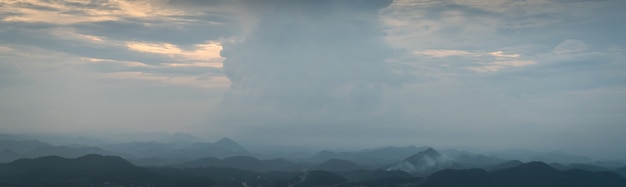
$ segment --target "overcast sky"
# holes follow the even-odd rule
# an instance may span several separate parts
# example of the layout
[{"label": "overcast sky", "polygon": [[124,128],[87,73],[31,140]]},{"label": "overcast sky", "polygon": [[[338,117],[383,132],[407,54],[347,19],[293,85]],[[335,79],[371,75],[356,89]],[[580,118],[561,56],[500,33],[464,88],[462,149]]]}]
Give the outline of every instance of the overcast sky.
[{"label": "overcast sky", "polygon": [[626,0],[395,0],[150,0],[142,1],[120,0],[9,0],[0,2],[0,132],[89,133],[154,132],[185,132],[212,139],[228,136],[240,141],[264,144],[347,147],[372,147],[384,145],[416,145],[563,150],[578,154],[610,158],[626,157],[626,61]]}]

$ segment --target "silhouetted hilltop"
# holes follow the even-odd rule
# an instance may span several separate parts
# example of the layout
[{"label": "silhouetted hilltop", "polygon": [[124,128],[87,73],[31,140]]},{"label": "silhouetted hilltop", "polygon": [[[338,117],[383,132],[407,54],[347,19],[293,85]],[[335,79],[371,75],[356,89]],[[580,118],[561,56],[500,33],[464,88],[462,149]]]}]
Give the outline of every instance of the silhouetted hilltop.
[{"label": "silhouetted hilltop", "polygon": [[114,155],[116,153],[104,150],[100,148],[96,147],[79,147],[57,146],[52,145],[42,142],[35,140],[28,140],[0,139],[0,158],[0,162],[8,162],[16,160],[18,158],[33,158],[45,156],[50,155],[56,155],[64,157],[78,157],[83,155],[92,154]]},{"label": "silhouetted hilltop", "polygon": [[133,165],[120,157],[96,155],[88,155],[73,159],[56,156],[49,156],[32,159],[20,159],[10,163],[0,166],[0,186],[67,186],[78,186],[101,185],[106,183],[124,185],[149,185],[158,182],[159,177],[153,173],[139,167]]},{"label": "silhouetted hilltop", "polygon": [[576,163],[565,165],[557,163],[551,163],[550,166],[556,169],[561,170],[566,170],[579,169],[584,170],[597,172],[602,171],[608,171],[610,170],[599,166],[588,164],[584,164]]},{"label": "silhouetted hilltop", "polygon": [[538,186],[616,186],[626,186],[626,179],[623,178],[612,172],[596,172],[580,170],[575,170],[561,171],[553,168],[542,162],[532,162],[523,164],[516,167],[500,170],[495,172],[494,175],[498,180],[498,184],[509,186],[515,185]]},{"label": "silhouetted hilltop", "polygon": [[626,179],[612,172],[596,172],[581,170],[574,170],[562,171],[555,169],[544,163],[540,162],[530,162],[513,167],[495,171],[490,173],[484,170],[480,169],[443,170],[435,173],[427,177],[427,180],[419,187],[433,187],[437,186],[454,187],[521,187],[530,186],[553,187],[560,187],[564,186],[573,187],[583,187],[598,186],[613,187],[626,186]]},{"label": "silhouetted hilltop", "polygon": [[[227,137],[225,137],[214,143],[204,148],[205,149],[207,154],[218,157],[223,158],[223,157],[240,156],[246,156],[251,155],[250,152],[237,143],[231,139]],[[184,149],[180,151],[185,151],[185,149]]]},{"label": "silhouetted hilltop", "polygon": [[[564,171],[555,169],[542,162],[519,163],[515,160],[500,165],[514,165],[514,166],[489,172],[482,169],[443,169],[423,178],[398,170],[358,170],[328,171],[318,170],[304,171],[300,170],[284,171],[272,171],[296,165],[283,159],[261,160],[251,157],[243,156],[229,157],[224,159],[212,158],[205,158],[186,163],[196,166],[205,165],[205,167],[190,167],[167,168],[163,167],[145,168],[136,166],[119,157],[98,155],[92,154],[73,159],[56,156],[49,156],[32,159],[21,159],[5,164],[0,164],[0,186],[167,186],[275,186],[385,186],[450,187],[524,187],[529,186],[552,187],[587,187],[591,186],[614,187],[621,187],[626,186],[626,179],[614,172],[595,172],[577,169]],[[404,160],[409,164],[419,164],[428,159],[436,163],[441,154],[433,149],[421,152]],[[331,167],[348,168],[357,165],[348,161],[336,159],[331,159],[323,164]],[[313,168],[320,166],[309,166]]]}]

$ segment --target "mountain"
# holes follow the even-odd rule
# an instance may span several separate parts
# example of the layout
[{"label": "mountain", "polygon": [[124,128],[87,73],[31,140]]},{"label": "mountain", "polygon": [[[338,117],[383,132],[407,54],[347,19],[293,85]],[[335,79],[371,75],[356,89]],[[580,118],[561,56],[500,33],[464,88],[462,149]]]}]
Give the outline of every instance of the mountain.
[{"label": "mountain", "polygon": [[612,172],[596,172],[581,170],[575,170],[561,171],[553,168],[542,162],[530,162],[518,166],[497,171],[492,174],[496,183],[500,186],[570,186],[581,186],[626,186],[626,179]]},{"label": "mountain", "polygon": [[334,173],[326,171],[315,170],[307,172],[304,176],[303,181],[297,186],[309,186],[313,187],[324,186],[335,186],[338,184],[343,183],[347,181],[347,179]]},{"label": "mountain", "polygon": [[10,149],[5,149],[1,151],[0,152],[0,163],[8,162],[16,160],[20,158],[21,156],[21,155],[15,152]]},{"label": "mountain", "polygon": [[533,160],[546,162],[550,162],[569,163],[587,163],[592,161],[592,159],[588,157],[583,156],[573,155],[563,151],[554,151],[546,153],[536,155],[530,159]]},{"label": "mountain", "polygon": [[335,171],[352,171],[362,169],[364,168],[352,162],[347,160],[335,159],[330,159],[314,167],[316,170]]},{"label": "mountain", "polygon": [[462,168],[462,166],[454,161],[450,159],[446,156],[441,154],[432,148],[429,148],[425,150],[411,156],[387,168],[387,170],[399,170],[418,175],[426,175],[445,169],[458,168]]},{"label": "mountain", "polygon": [[326,161],[330,159],[338,159],[347,160],[355,163],[361,165],[367,165],[373,167],[380,167],[388,165],[403,159],[416,153],[422,151],[426,149],[425,147],[407,146],[402,147],[390,146],[373,149],[367,149],[358,151],[348,152],[339,152],[339,153],[328,151],[321,151],[312,157],[305,159],[299,161],[314,163],[321,163]]},{"label": "mountain", "polygon": [[15,160],[17,158],[32,158],[51,155],[55,155],[65,157],[77,157],[89,154],[98,154],[115,155],[118,153],[107,151],[97,147],[79,147],[57,146],[52,145],[42,142],[35,140],[0,140],[0,162],[7,162]]},{"label": "mountain", "polygon": [[175,133],[166,138],[165,139],[166,142],[173,143],[188,143],[197,142],[201,142],[202,140],[192,135],[193,134],[183,133],[178,132],[176,133]]},{"label": "mountain", "polygon": [[452,187],[520,187],[527,186],[558,187],[564,186],[573,187],[581,187],[598,186],[611,187],[626,186],[626,179],[612,172],[594,172],[582,170],[575,170],[563,171],[555,169],[544,163],[540,162],[531,162],[509,168],[490,172],[480,169],[463,169],[459,170],[449,169],[437,172],[427,177],[426,181],[418,187],[437,187],[441,186]]},{"label": "mountain", "polygon": [[489,187],[494,186],[492,178],[488,172],[482,169],[464,169],[460,170],[450,169],[447,169],[434,173],[428,176],[426,181],[425,181],[418,187]]},{"label": "mountain", "polygon": [[0,140],[19,140],[23,139],[17,136],[8,134],[4,134],[0,133]]},{"label": "mountain", "polygon": [[591,163],[590,164],[598,166],[609,169],[615,169],[623,167],[626,167],[626,163],[625,163],[621,161],[603,160],[599,160]]},{"label": "mountain", "polygon": [[231,139],[226,137],[221,139],[214,143],[195,143],[186,147],[174,150],[170,155],[165,155],[170,157],[178,155],[194,155],[198,158],[207,157],[212,157],[223,158],[235,156],[249,156],[252,154],[240,145]]},{"label": "mountain", "polygon": [[174,150],[181,147],[171,144],[158,142],[154,141],[134,141],[132,142],[111,144],[107,144],[101,145],[105,149],[123,153],[131,155],[136,158],[151,157],[165,157],[163,156],[175,151]]},{"label": "mountain", "polygon": [[468,168],[482,168],[484,169],[499,163],[507,161],[493,156],[487,156],[479,154],[472,153],[465,151],[459,150],[450,149],[441,152],[456,162]]},{"label": "mountain", "polygon": [[510,160],[512,161],[507,161],[502,163],[496,164],[488,168],[488,170],[495,171],[495,170],[499,170],[509,168],[515,167],[524,163],[518,160]]},{"label": "mountain", "polygon": [[107,149],[132,155],[133,160],[139,160],[139,158],[157,158],[171,160],[186,161],[206,157],[213,157],[222,158],[234,156],[246,156],[251,155],[251,153],[234,141],[228,138],[224,138],[214,143],[203,143],[199,142],[193,143],[185,143],[183,140],[176,143],[165,143],[153,141],[143,142],[135,142],[112,144],[103,145],[103,147]]},{"label": "mountain", "polygon": [[623,167],[619,168],[614,170],[614,171],[624,177],[626,177],[626,167]]},{"label": "mountain", "polygon": [[210,151],[215,153],[217,157],[234,156],[250,155],[249,151],[244,148],[240,145],[231,139],[227,137],[225,137],[214,143],[213,143],[209,149]]},{"label": "mountain", "polygon": [[88,155],[72,159],[55,156],[49,156],[32,159],[20,159],[4,165],[0,165],[0,186],[80,186],[101,185],[107,183],[121,185],[149,185],[159,180],[157,175],[139,167],[133,165],[120,157],[96,155]]},{"label": "mountain", "polygon": [[564,165],[557,163],[553,163],[549,165],[555,169],[562,170],[568,170],[577,169],[591,171],[597,172],[602,171],[608,171],[610,170],[599,166],[588,164],[573,163],[573,164]]},{"label": "mountain", "polygon": [[184,164],[173,165],[174,167],[183,168],[200,168],[213,167],[232,168],[253,171],[298,171],[303,169],[303,166],[298,164],[292,163],[284,159],[276,159],[260,160],[256,158],[247,156],[235,156],[233,157],[229,157],[222,159],[211,157],[204,158],[191,161],[183,163]]},{"label": "mountain", "polygon": [[52,145],[38,141],[34,140],[0,140],[0,149],[6,149],[11,150],[19,154],[25,153],[34,150],[41,148],[53,147]]}]

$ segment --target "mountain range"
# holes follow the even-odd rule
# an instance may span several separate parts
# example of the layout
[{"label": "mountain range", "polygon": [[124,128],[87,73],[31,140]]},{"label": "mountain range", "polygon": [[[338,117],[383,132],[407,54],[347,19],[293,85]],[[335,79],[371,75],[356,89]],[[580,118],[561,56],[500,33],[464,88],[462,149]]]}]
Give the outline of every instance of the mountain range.
[{"label": "mountain range", "polygon": [[55,155],[65,157],[77,157],[89,154],[119,155],[123,155],[118,153],[110,151],[107,151],[98,147],[80,147],[60,146],[56,146],[35,140],[6,139],[0,139],[0,163],[5,162],[9,162],[15,160],[19,158],[32,158],[44,156]]},{"label": "mountain range", "polygon": [[[389,186],[444,187],[513,187],[530,186],[553,187],[587,187],[591,186],[618,187],[626,186],[626,179],[614,172],[608,171],[597,172],[575,169],[564,171],[553,168],[549,165],[542,162],[529,162],[506,168],[489,171],[482,169],[445,169],[433,173],[429,175],[417,176],[398,170],[391,171],[379,170],[329,171],[312,169],[312,170],[286,172],[274,171],[252,171],[232,168],[214,167],[190,168],[156,167],[139,167],[117,156],[88,155],[76,158],[64,158],[56,156],[50,156],[31,159],[21,159],[5,164],[0,164],[0,186],[28,187],[33,186],[188,186],[336,186]],[[423,158],[437,156],[435,150],[426,150],[418,160]]]},{"label": "mountain range", "polygon": [[563,171],[555,169],[542,162],[531,162],[508,168],[489,172],[482,169],[467,169],[457,170],[449,169],[440,171],[428,176],[424,182],[418,186],[429,187],[437,187],[441,186],[452,187],[516,187],[528,186],[555,187],[559,186],[578,187],[603,186],[606,187],[617,187],[626,185],[626,179],[613,172],[596,172],[581,170],[573,170]]},{"label": "mountain range", "polygon": [[[189,171],[196,174],[206,172],[205,178],[209,177],[213,182],[227,179],[212,177],[221,172],[249,173],[250,176],[277,172],[284,177],[288,176],[295,177],[299,173],[310,171],[321,171],[333,173],[345,178],[347,183],[357,181],[362,182],[373,176],[389,176],[367,184],[384,183],[390,183],[391,178],[400,181],[415,183],[420,180],[418,176],[425,180],[430,176],[438,172],[452,169],[459,170],[481,169],[488,173],[491,178],[492,173],[508,168],[516,167],[525,164],[521,161],[515,160],[508,161],[500,158],[451,149],[443,150],[438,150],[428,147],[422,147],[410,146],[398,147],[391,146],[365,150],[340,152],[322,151],[307,158],[282,158],[278,157],[259,159],[260,154],[251,152],[230,138],[223,138],[213,143],[201,142],[192,142],[198,139],[185,134],[172,136],[170,142],[159,142],[153,141],[106,144],[98,146],[83,146],[77,145],[63,146],[53,145],[40,141],[23,138],[16,136],[0,134],[0,163],[13,161],[22,158],[46,158],[50,155],[57,155],[50,158],[80,158],[84,155],[96,154],[103,155],[113,155],[125,158],[125,162],[140,166],[150,166],[149,170],[164,172],[169,176],[171,171],[176,176],[187,176]],[[596,162],[566,163],[554,162],[549,164],[550,168],[565,172],[580,170],[592,172],[607,172],[612,171],[622,176],[626,175],[626,168],[622,162],[606,161],[594,161]],[[552,155],[565,154],[563,153],[553,153]],[[574,159],[565,159],[569,161]]]},{"label": "mountain range", "polygon": [[428,148],[425,150],[410,156],[395,164],[385,169],[388,170],[399,170],[414,174],[423,176],[428,175],[440,170],[447,169],[458,169],[463,168],[463,166],[445,155],[443,155],[431,148]]}]

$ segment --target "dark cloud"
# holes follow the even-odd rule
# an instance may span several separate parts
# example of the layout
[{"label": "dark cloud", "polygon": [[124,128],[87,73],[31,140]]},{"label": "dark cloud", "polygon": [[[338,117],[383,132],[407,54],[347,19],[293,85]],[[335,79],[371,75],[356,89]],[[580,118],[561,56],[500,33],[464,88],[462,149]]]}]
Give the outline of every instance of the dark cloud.
[{"label": "dark cloud", "polygon": [[[224,72],[231,81],[231,90],[227,95],[223,103],[226,117],[236,119],[222,119],[229,123],[254,123],[258,124],[273,123],[280,125],[296,124],[298,119],[310,119],[322,124],[339,124],[335,120],[346,118],[354,120],[343,121],[346,125],[357,124],[362,118],[379,110],[385,85],[399,85],[397,76],[385,61],[392,55],[392,50],[384,40],[385,35],[378,17],[378,11],[392,3],[384,0],[370,1],[303,1],[266,1],[267,10],[260,10],[260,20],[257,27],[240,42],[225,45],[221,55],[226,58],[224,62]],[[242,121],[247,114],[262,117],[251,121]],[[281,119],[288,121],[275,122]],[[262,116],[269,113],[273,115]]]}]

